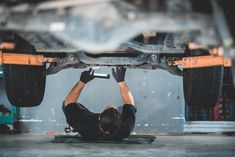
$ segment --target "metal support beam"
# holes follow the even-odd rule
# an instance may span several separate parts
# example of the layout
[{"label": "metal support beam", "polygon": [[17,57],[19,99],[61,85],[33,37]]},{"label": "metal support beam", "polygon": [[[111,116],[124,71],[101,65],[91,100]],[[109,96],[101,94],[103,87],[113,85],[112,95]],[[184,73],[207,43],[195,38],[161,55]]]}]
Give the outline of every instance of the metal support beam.
[{"label": "metal support beam", "polygon": [[[233,46],[233,39],[229,30],[229,28],[226,21],[222,10],[217,3],[217,1],[215,0],[211,0],[213,12],[213,17],[218,30],[218,32],[221,38],[223,44],[225,48],[229,48]],[[228,53],[227,55],[225,50],[225,56],[227,57],[228,55]]]},{"label": "metal support beam", "polygon": [[167,54],[172,53],[184,53],[185,51],[185,47],[178,48],[174,47],[171,48],[167,47],[163,44],[146,44],[134,41],[129,41],[122,45],[128,46],[126,47],[130,48],[129,47],[144,53],[169,53]]},{"label": "metal support beam", "polygon": [[[75,65],[76,64],[82,63],[86,65],[106,65],[110,66],[114,65],[115,66],[136,65],[140,65],[146,63],[147,56],[145,55],[144,54],[134,58],[128,57],[121,57],[117,58],[113,57],[108,57],[94,58],[86,56],[84,53],[80,53],[76,56],[68,56],[68,60],[66,57],[63,64]],[[218,56],[209,56],[187,57],[183,57],[182,59],[176,60],[172,62],[169,62],[169,66],[181,66],[185,69],[192,68],[198,68],[216,66],[232,67],[232,62],[230,58],[226,58]],[[59,58],[46,57],[42,55],[27,54],[5,53],[0,52],[0,65],[3,64],[9,64],[26,65],[33,66],[31,65],[41,66],[45,64],[46,63],[50,63],[55,62],[60,63],[60,62]],[[75,61],[71,63],[71,58],[76,60]]]},{"label": "metal support beam", "polygon": [[198,133],[213,133],[230,132],[235,132],[235,122],[231,121],[186,121],[184,125],[184,132],[187,133],[197,132]]}]

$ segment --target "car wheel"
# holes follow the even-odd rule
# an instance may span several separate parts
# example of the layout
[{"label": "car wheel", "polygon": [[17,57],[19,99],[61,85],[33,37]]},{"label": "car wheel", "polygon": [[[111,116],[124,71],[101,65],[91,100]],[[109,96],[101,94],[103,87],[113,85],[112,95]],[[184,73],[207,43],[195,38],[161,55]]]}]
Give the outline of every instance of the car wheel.
[{"label": "car wheel", "polygon": [[232,72],[233,84],[235,90],[235,59],[233,59],[232,64]]},{"label": "car wheel", "polygon": [[[40,104],[43,98],[45,89],[46,78],[44,74],[46,68],[45,64],[44,66],[38,66],[18,65],[14,65],[10,64],[8,65],[3,65],[3,70],[5,85],[7,96],[11,104],[16,106],[23,107],[31,107],[36,106]],[[19,53],[31,54],[36,53],[35,47],[21,37],[16,34],[12,37],[12,42],[14,42],[16,46],[14,50],[11,50],[11,52],[16,53],[21,52]]]},{"label": "car wheel", "polygon": [[34,66],[16,65],[4,65],[4,71],[5,85],[7,96],[11,104],[16,106],[23,107],[30,107],[39,105],[43,99],[45,87],[45,76],[44,78],[43,73],[45,70],[45,66],[41,67]]},{"label": "car wheel", "polygon": [[225,69],[221,66],[216,66],[214,67],[200,68],[192,69],[188,69],[184,70],[183,83],[185,101],[188,106],[199,107],[214,107],[216,104],[219,98],[222,89],[223,77],[223,69]]},{"label": "car wheel", "polygon": [[222,89],[225,94],[225,95],[228,99],[235,100],[235,90],[233,86],[233,79],[232,72],[232,68],[224,68],[224,76],[223,83],[223,87]]}]

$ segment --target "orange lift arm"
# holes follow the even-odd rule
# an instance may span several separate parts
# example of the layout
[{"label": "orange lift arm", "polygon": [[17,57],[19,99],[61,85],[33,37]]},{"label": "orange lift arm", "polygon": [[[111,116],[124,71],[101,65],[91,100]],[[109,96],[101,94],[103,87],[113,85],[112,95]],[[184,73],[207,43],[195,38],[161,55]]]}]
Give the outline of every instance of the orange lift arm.
[{"label": "orange lift arm", "polygon": [[[174,62],[170,65],[176,65],[181,66],[185,69],[192,68],[198,68],[216,66],[232,67],[232,63],[231,59],[222,57],[223,56],[217,56],[209,55],[207,56],[189,57],[185,57],[179,60],[173,61]],[[43,63],[49,63],[58,61],[58,58],[48,57],[43,56],[43,55],[30,54],[10,53],[6,53],[0,52],[0,64],[9,64],[28,65],[32,65],[41,66],[45,64]]]},{"label": "orange lift arm", "polygon": [[46,63],[55,62],[59,59],[58,58],[46,57],[45,57],[42,55],[27,54],[13,53],[6,53],[0,52],[0,64],[13,64],[24,65],[28,65],[43,66],[45,62]]},{"label": "orange lift arm", "polygon": [[230,58],[224,58],[223,56],[219,56],[207,55],[209,56],[205,56],[189,57],[184,57],[180,60],[175,61],[174,60],[173,65],[179,65],[183,67],[184,69],[195,68],[209,67],[214,66],[219,66],[230,67],[232,66],[232,62]]}]

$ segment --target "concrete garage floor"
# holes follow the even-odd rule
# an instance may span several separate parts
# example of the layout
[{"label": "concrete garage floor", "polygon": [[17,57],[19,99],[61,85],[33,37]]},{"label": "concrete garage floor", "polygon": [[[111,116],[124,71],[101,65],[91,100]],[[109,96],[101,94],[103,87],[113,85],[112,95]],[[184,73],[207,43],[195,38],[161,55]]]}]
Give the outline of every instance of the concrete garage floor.
[{"label": "concrete garage floor", "polygon": [[164,157],[168,156],[177,157],[188,156],[192,157],[197,156],[204,156],[223,157],[228,156],[235,157],[235,136],[207,135],[196,135],[174,136],[157,136],[157,140],[152,144],[105,144],[83,143],[68,143],[70,144],[59,143],[55,144],[50,142],[54,136],[25,134],[26,135],[0,135],[0,157],[61,157],[70,157],[75,156],[80,157],[103,156],[101,157],[113,156],[117,157],[121,156],[130,157]]}]

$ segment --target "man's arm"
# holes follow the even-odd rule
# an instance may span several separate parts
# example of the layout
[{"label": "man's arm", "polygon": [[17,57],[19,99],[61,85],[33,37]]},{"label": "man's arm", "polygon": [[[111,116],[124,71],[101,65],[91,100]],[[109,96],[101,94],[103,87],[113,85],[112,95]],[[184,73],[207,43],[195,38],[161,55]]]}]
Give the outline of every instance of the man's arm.
[{"label": "man's arm", "polygon": [[132,94],[127,85],[125,81],[121,81],[123,82],[119,82],[118,85],[121,95],[122,99],[123,99],[123,103],[126,104],[130,105],[134,105],[134,100]]},{"label": "man's arm", "polygon": [[129,89],[125,81],[125,76],[126,68],[121,67],[117,67],[116,70],[112,69],[112,73],[115,80],[117,81],[118,85],[121,95],[124,104],[134,105],[134,100],[132,94]]},{"label": "man's arm", "polygon": [[64,101],[64,105],[66,106],[71,103],[76,103],[79,97],[81,92],[85,85],[85,84],[94,79],[93,73],[94,75],[94,70],[90,69],[88,70],[90,71],[86,71],[82,72],[80,79],[71,90],[68,95]]},{"label": "man's arm", "polygon": [[81,81],[78,81],[75,85],[71,90],[68,95],[64,101],[64,105],[66,106],[71,103],[75,103],[78,99],[83,88],[84,88],[85,85],[86,84]]}]

